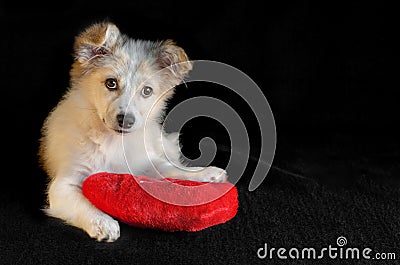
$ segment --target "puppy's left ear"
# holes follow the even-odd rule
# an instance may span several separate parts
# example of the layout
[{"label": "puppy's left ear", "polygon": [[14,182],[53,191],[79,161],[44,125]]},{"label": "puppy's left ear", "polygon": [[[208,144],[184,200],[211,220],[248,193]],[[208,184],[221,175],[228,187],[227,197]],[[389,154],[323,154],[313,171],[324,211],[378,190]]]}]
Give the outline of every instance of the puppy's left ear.
[{"label": "puppy's left ear", "polygon": [[171,40],[166,40],[161,43],[159,52],[158,57],[158,62],[161,68],[166,68],[170,70],[172,81],[177,84],[181,83],[187,75],[192,68],[192,63],[190,62],[188,57],[184,50],[181,47],[177,46],[175,42]]}]

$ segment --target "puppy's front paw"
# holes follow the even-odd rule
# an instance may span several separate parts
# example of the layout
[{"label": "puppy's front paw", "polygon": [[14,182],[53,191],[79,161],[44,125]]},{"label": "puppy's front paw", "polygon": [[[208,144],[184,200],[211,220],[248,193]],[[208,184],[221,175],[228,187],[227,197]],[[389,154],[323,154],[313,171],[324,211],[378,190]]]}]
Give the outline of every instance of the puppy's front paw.
[{"label": "puppy's front paw", "polygon": [[216,167],[208,167],[199,173],[200,175],[200,181],[205,182],[226,182],[228,178],[227,172],[224,170],[220,168]]},{"label": "puppy's front paw", "polygon": [[116,240],[120,237],[120,228],[118,222],[109,216],[105,214],[99,214],[99,215],[92,219],[90,225],[89,229],[87,229],[87,234],[88,232],[89,236],[97,240],[97,241],[101,241],[112,242]]}]

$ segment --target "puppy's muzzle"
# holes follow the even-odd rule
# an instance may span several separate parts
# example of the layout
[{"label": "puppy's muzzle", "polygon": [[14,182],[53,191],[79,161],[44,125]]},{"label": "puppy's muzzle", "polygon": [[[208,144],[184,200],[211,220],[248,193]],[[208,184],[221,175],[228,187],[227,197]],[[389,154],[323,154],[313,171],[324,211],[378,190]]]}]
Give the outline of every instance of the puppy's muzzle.
[{"label": "puppy's muzzle", "polygon": [[135,122],[135,118],[133,114],[128,113],[128,114],[121,113],[116,116],[116,117],[118,124],[121,129],[131,129]]}]

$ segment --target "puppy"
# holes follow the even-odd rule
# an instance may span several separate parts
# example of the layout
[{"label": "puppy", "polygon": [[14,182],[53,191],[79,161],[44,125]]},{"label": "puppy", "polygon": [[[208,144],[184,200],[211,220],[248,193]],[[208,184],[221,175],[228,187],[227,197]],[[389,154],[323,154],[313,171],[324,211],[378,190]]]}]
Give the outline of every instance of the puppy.
[{"label": "puppy", "polygon": [[43,126],[39,153],[41,164],[49,176],[48,195],[48,206],[44,211],[49,215],[63,220],[67,223],[82,229],[91,237],[99,241],[113,242],[120,237],[120,231],[118,222],[92,205],[81,193],[81,184],[89,175],[103,171],[144,175],[156,178],[178,178],[209,182],[220,182],[228,180],[225,171],[217,167],[195,168],[186,167],[180,157],[180,149],[177,133],[167,134],[163,131],[161,123],[167,100],[173,95],[174,87],[182,82],[192,68],[192,65],[183,49],[170,40],[160,41],[151,41],[135,40],[123,35],[113,23],[96,23],[89,27],[76,37],[74,45],[74,60],[70,73],[70,87],[64,96],[46,119]]}]

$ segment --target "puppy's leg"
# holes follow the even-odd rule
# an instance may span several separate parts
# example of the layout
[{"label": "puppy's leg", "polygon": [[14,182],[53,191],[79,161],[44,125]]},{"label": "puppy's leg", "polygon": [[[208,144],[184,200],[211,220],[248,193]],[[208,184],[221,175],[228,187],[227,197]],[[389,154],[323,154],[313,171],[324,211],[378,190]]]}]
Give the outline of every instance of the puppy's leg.
[{"label": "puppy's leg", "polygon": [[165,157],[152,157],[148,154],[151,162],[149,171],[145,173],[158,178],[172,178],[185,179],[203,182],[225,182],[228,178],[227,172],[221,168],[215,167],[185,167],[180,161],[180,156],[181,152],[179,142],[179,133],[171,133],[169,134],[163,134],[162,143],[163,149],[156,153],[165,153]]},{"label": "puppy's leg", "polygon": [[99,241],[103,241],[112,242],[119,238],[120,234],[120,230],[118,222],[92,205],[82,193],[80,181],[75,181],[71,178],[56,177],[50,185],[48,193],[49,203],[49,208],[45,210],[48,215],[59,218],[74,226],[78,227],[86,231],[90,237],[94,238]]},{"label": "puppy's leg", "polygon": [[175,166],[168,161],[157,161],[152,164],[149,174],[150,174],[159,178],[174,178],[191,180],[203,182],[223,182],[227,181],[228,177],[227,172],[221,168],[215,167],[186,167],[180,164]]}]

